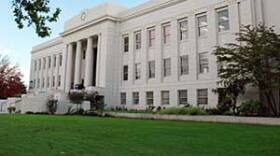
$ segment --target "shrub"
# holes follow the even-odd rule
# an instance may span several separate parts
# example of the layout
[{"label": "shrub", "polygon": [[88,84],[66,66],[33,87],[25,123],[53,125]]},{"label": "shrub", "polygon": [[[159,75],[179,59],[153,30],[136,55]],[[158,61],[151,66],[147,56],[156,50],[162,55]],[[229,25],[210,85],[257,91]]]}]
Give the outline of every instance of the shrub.
[{"label": "shrub", "polygon": [[68,96],[70,101],[76,104],[82,104],[84,100],[84,92],[80,91],[72,91],[70,92],[69,92]]},{"label": "shrub", "polygon": [[259,115],[261,110],[262,106],[261,102],[252,100],[248,101],[247,101],[241,104],[240,109],[241,114],[243,115],[250,116],[254,116]]},{"label": "shrub", "polygon": [[24,114],[34,114],[34,112],[30,111],[28,111]]},{"label": "shrub", "polygon": [[163,109],[159,111],[159,114],[177,115],[206,115],[207,113],[203,110],[199,108],[193,107],[185,107],[183,108],[171,108]]}]

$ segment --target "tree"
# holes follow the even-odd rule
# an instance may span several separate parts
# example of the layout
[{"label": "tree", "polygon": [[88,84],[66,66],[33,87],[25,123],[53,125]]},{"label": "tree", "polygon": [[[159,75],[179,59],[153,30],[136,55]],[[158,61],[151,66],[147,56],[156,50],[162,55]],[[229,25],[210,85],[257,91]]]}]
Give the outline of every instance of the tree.
[{"label": "tree", "polygon": [[[275,32],[273,27],[266,27],[262,25],[255,27],[249,25],[242,27],[240,33],[238,33],[236,39],[237,43],[230,43],[225,45],[224,47],[218,46],[215,51],[215,55],[217,56],[217,60],[219,64],[224,65],[224,67],[219,69],[219,76],[221,79],[220,83],[227,89],[231,88],[233,84],[239,86],[242,88],[242,86],[251,85],[259,88],[260,95],[260,99],[266,106],[271,115],[278,116],[280,115],[280,109],[279,96],[277,101],[277,97],[275,93],[277,90],[280,95],[280,35]],[[234,89],[233,91],[239,91]]]},{"label": "tree", "polygon": [[45,37],[50,35],[51,34],[51,30],[49,26],[47,26],[47,22],[48,23],[56,22],[58,20],[61,9],[57,8],[56,8],[54,12],[51,12],[51,8],[49,6],[49,0],[12,0],[12,5],[13,13],[15,18],[15,22],[16,22],[19,29],[20,29],[24,28],[25,24],[23,23],[27,22],[27,26],[29,27],[33,25],[35,26],[36,33],[41,37]]},{"label": "tree", "polygon": [[19,70],[17,66],[11,66],[8,57],[0,55],[0,99],[5,99],[9,97],[12,97],[17,96],[27,91],[26,90],[26,89],[22,81],[21,82],[22,75]]}]

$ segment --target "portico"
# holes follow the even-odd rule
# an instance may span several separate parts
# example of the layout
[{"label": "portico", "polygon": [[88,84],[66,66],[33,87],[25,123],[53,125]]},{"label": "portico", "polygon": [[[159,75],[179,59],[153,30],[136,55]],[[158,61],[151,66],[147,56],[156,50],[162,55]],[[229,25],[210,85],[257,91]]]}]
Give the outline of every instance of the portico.
[{"label": "portico", "polygon": [[98,35],[94,35],[75,41],[71,42],[67,44],[66,61],[65,86],[65,91],[68,91],[74,88],[75,85],[82,85],[87,88],[88,87],[98,87],[97,77],[98,73],[99,69],[98,71],[99,65],[98,67],[99,58],[98,60],[100,48],[100,35],[96,34]]}]

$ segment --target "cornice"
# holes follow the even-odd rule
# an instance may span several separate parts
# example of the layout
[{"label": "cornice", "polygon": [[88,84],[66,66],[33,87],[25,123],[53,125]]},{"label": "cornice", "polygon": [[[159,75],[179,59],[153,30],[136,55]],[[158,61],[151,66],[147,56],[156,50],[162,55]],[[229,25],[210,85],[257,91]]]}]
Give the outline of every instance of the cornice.
[{"label": "cornice", "polygon": [[107,20],[116,22],[120,20],[116,17],[114,17],[109,15],[105,15],[103,16],[98,18],[85,23],[85,24],[72,28],[61,33],[59,34],[63,37],[64,37],[71,34],[83,29],[84,29],[93,25],[95,25],[104,21],[108,21]]},{"label": "cornice", "polygon": [[63,43],[63,41],[61,37],[57,37],[57,38],[51,40],[38,45],[35,47],[33,47],[31,53],[33,54],[45,49],[58,45]]}]

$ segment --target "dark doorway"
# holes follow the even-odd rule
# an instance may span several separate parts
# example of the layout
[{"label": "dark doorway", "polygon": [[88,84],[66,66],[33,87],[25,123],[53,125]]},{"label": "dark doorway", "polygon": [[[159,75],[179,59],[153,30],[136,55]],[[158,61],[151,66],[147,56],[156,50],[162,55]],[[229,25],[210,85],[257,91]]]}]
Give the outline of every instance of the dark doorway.
[{"label": "dark doorway", "polygon": [[97,48],[93,48],[93,57],[94,55],[93,60],[93,69],[92,67],[93,71],[93,80],[92,78],[93,81],[92,82],[93,86],[96,86],[96,77],[97,73],[96,75],[97,61],[97,57],[98,55]]}]

